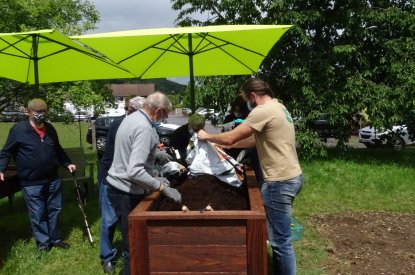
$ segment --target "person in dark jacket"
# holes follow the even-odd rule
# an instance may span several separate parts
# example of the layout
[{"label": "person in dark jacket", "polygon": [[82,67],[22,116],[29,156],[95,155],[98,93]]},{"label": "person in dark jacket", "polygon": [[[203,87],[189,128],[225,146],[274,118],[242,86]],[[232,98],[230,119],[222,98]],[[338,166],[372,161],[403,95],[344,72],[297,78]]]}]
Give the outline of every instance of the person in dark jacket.
[{"label": "person in dark jacket", "polygon": [[58,221],[62,206],[62,200],[61,181],[58,175],[58,166],[66,167],[71,173],[76,171],[76,167],[68,157],[60,145],[57,133],[54,127],[49,123],[45,121],[45,115],[47,111],[47,104],[41,99],[33,99],[28,102],[28,109],[29,119],[15,124],[10,130],[6,143],[0,153],[0,185],[4,178],[4,174],[11,157],[13,157],[16,167],[16,171],[19,178],[22,189],[22,195],[28,209],[32,232],[39,250],[47,251],[54,247],[66,249],[71,246],[61,240]]},{"label": "person in dark jacket", "polygon": [[202,115],[195,113],[188,118],[188,123],[181,126],[175,130],[172,134],[170,141],[170,145],[179,152],[180,156],[180,161],[183,165],[187,165],[186,164],[185,160],[187,156],[187,148],[189,144],[190,139],[193,135],[195,133],[204,128],[205,124],[205,119]]},{"label": "person in dark jacket", "polygon": [[113,239],[118,219],[108,197],[107,192],[108,183],[105,179],[112,164],[114,155],[114,149],[116,133],[124,118],[137,110],[142,108],[145,98],[137,96],[132,98],[127,98],[125,105],[126,114],[117,118],[111,123],[107,136],[104,154],[99,163],[99,172],[98,176],[99,188],[99,204],[101,208],[101,219],[100,242],[100,257],[104,272],[110,274],[115,272],[114,262],[117,251],[113,246]]}]

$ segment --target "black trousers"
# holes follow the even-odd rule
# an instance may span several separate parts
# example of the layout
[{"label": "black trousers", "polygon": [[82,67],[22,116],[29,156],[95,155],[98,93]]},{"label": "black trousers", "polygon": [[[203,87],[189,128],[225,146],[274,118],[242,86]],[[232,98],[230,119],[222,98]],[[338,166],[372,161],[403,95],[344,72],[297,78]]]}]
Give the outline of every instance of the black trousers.
[{"label": "black trousers", "polygon": [[117,217],[120,224],[122,236],[122,253],[124,261],[123,272],[124,275],[129,275],[130,273],[129,243],[128,234],[128,215],[138,204],[145,196],[145,194],[141,195],[137,195],[124,192],[115,188],[112,185],[108,184],[107,193],[109,199],[115,211]]}]

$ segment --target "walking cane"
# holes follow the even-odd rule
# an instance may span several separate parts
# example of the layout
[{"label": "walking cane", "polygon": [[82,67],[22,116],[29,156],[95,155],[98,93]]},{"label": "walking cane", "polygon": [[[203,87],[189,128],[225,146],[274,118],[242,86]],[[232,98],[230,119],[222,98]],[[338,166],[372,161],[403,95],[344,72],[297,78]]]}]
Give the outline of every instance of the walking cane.
[{"label": "walking cane", "polygon": [[88,240],[91,245],[93,245],[93,239],[90,230],[89,223],[88,223],[86,214],[84,210],[83,205],[86,205],[86,198],[81,194],[85,194],[85,192],[84,188],[79,185],[78,185],[74,171],[72,174],[74,181],[76,192],[77,199],[79,208],[82,214],[84,219],[85,229]]}]

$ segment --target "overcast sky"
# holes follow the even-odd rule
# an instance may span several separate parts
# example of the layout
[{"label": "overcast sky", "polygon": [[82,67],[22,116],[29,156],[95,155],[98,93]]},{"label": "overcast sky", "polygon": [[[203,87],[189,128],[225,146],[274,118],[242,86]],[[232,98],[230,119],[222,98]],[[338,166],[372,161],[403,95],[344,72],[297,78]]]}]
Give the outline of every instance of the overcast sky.
[{"label": "overcast sky", "polygon": [[170,0],[89,0],[94,4],[100,15],[101,21],[98,25],[98,29],[90,33],[115,31],[136,29],[168,27],[175,27],[174,21],[177,16],[178,12],[172,10]]}]

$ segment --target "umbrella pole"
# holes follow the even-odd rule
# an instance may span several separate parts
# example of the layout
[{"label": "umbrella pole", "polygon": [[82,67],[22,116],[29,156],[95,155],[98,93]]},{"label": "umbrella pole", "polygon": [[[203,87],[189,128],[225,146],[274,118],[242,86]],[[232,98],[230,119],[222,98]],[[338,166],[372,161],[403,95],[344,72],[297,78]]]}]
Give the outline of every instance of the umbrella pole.
[{"label": "umbrella pole", "polygon": [[193,59],[192,40],[192,35],[190,34],[188,34],[188,38],[189,54],[189,61],[190,79],[190,91],[191,107],[191,111],[193,115],[195,112],[195,99],[194,82]]},{"label": "umbrella pole", "polygon": [[38,39],[37,41],[38,36],[36,35],[32,35],[32,45],[33,55],[34,69],[35,87],[35,97],[39,97],[40,96],[39,91],[39,84],[38,65]]}]

